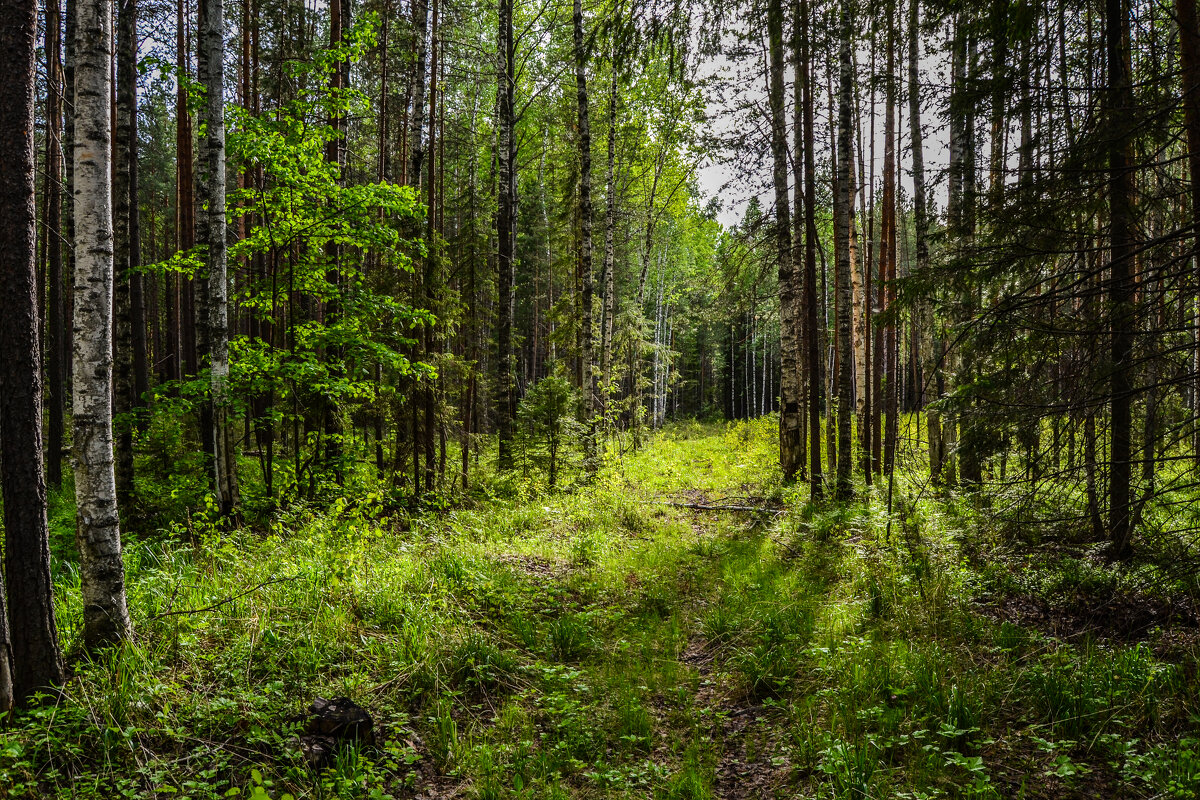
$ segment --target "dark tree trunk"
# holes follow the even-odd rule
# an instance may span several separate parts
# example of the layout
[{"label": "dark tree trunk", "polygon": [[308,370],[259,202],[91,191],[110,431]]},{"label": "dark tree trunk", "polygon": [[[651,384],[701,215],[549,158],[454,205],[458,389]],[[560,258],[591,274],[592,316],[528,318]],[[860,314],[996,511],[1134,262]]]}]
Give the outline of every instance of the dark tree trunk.
[{"label": "dark tree trunk", "polygon": [[835,196],[835,235],[837,239],[837,333],[839,362],[838,367],[837,474],[835,497],[841,500],[851,499],[854,494],[852,479],[853,460],[851,427],[853,410],[854,352],[852,334],[852,294],[851,290],[853,197],[851,193],[851,157],[853,77],[850,53],[852,33],[851,13],[848,2],[842,5],[840,49],[840,81],[837,138],[837,176]]},{"label": "dark tree trunk", "polygon": [[1134,224],[1132,159],[1129,116],[1133,109],[1128,47],[1129,17],[1124,0],[1105,0],[1105,42],[1108,90],[1106,98],[1110,213],[1110,270],[1107,294],[1111,309],[1111,358],[1110,401],[1111,415],[1109,493],[1109,532],[1114,558],[1125,558],[1130,554],[1132,529],[1130,513],[1132,357],[1134,316],[1133,311]]},{"label": "dark tree trunk", "polygon": [[512,443],[516,401],[514,384],[515,356],[512,347],[512,330],[514,303],[514,247],[517,204],[515,120],[514,99],[515,77],[512,0],[499,0],[498,30],[499,182],[499,205],[497,219],[499,289],[497,331],[498,354],[497,417],[499,448],[499,466],[503,471],[513,467]]},{"label": "dark tree trunk", "polygon": [[50,0],[46,5],[47,138],[45,219],[47,272],[46,354],[47,452],[47,475],[50,486],[60,487],[62,477],[62,452],[64,433],[64,396],[63,355],[66,337],[63,322],[62,194],[62,138],[63,82],[61,52],[61,18],[58,0]]},{"label": "dark tree trunk", "polygon": [[[5,591],[9,613],[0,599],[0,711],[28,699],[36,690],[63,682],[52,595],[41,428],[42,408],[35,264],[36,254],[34,108],[37,7],[33,0],[0,0],[0,75],[4,75],[10,90],[0,110],[0,229],[0,431],[0,488],[3,500],[5,539]],[[6,634],[6,619],[16,622]]]},{"label": "dark tree trunk", "polygon": [[812,84],[808,0],[800,0],[800,17],[802,28],[801,72],[804,85],[803,117],[804,135],[804,211],[805,233],[804,264],[805,320],[809,398],[808,423],[809,428],[810,496],[814,502],[822,499],[824,490],[822,470],[820,422],[822,375],[821,353],[818,333],[816,252],[817,232],[815,217],[816,189],[815,166],[815,146],[813,108],[814,94]]},{"label": "dark tree trunk", "polygon": [[792,255],[791,222],[788,193],[788,163],[783,72],[785,67],[783,35],[784,15],[781,0],[770,0],[767,17],[769,52],[768,57],[771,145],[775,207],[775,258],[779,287],[780,317],[780,348],[782,361],[779,460],[784,479],[790,482],[803,466],[803,457],[800,444],[804,434],[801,408],[800,371],[799,301]]},{"label": "dark tree trunk", "polygon": [[580,194],[579,207],[581,234],[580,241],[581,305],[580,389],[582,402],[580,410],[582,421],[587,428],[585,440],[585,453],[588,472],[596,470],[597,445],[596,440],[596,428],[593,418],[595,391],[594,383],[592,314],[593,308],[593,211],[591,191],[591,138],[586,74],[587,54],[584,43],[584,24],[581,0],[574,0],[573,15],[575,70],[579,135],[580,171]]},{"label": "dark tree trunk", "polygon": [[[1197,271],[1197,283],[1200,284],[1200,28],[1198,24],[1195,0],[1176,0],[1175,6],[1180,35],[1179,43],[1183,89],[1183,104],[1188,154],[1188,175],[1191,191],[1193,236],[1191,254],[1193,269]],[[1192,360],[1193,373],[1192,398],[1193,423],[1192,436],[1193,457],[1200,468],[1200,381],[1200,325],[1197,325]],[[1195,312],[1200,318],[1200,304]]]},{"label": "dark tree trunk", "polygon": [[136,207],[136,189],[133,182],[136,153],[136,128],[132,128],[137,112],[137,69],[136,0],[120,0],[117,4],[117,48],[113,183],[114,255],[115,280],[114,309],[115,390],[114,394],[115,474],[119,505],[126,507],[133,498],[133,411],[137,394],[134,376],[135,355],[134,350],[132,287],[137,259],[133,248],[132,223]]}]

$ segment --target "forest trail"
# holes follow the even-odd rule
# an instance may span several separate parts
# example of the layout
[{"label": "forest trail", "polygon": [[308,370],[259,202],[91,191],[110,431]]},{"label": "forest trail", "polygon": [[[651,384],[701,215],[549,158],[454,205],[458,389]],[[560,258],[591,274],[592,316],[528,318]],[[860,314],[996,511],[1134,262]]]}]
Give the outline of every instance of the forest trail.
[{"label": "forest trail", "polygon": [[[27,716],[0,746],[0,797],[220,798],[235,790],[261,798],[381,798],[741,800],[745,798],[1050,798],[1190,796],[1200,777],[1200,757],[1187,720],[1196,708],[1194,678],[1162,648],[1169,630],[1113,641],[1050,636],[1005,611],[1033,590],[1004,584],[1006,550],[962,546],[963,511],[940,500],[919,508],[920,534],[898,523],[888,543],[883,498],[810,511],[801,488],[781,486],[773,460],[777,428],[769,419],[723,426],[675,425],[604,469],[593,483],[549,494],[517,472],[469,504],[410,516],[383,516],[370,505],[292,512],[268,532],[195,531],[195,547],[137,543],[127,556],[138,641],[102,663],[76,662],[75,677],[59,704]],[[375,719],[374,745],[346,745],[312,768],[297,746],[306,707],[314,697],[342,696],[362,705]],[[1029,582],[1042,581],[1041,597],[1079,596],[1101,574],[1078,561],[1073,568],[1025,566]],[[756,506],[761,512],[703,510],[710,505]]]}]

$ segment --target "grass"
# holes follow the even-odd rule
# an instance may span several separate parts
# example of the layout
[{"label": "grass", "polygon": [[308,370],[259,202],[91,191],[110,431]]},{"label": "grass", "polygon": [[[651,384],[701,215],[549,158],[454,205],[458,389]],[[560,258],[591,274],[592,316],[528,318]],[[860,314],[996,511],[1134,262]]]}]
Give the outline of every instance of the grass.
[{"label": "grass", "polygon": [[[980,612],[977,601],[1005,590],[1058,596],[1094,578],[1085,566],[1046,568],[1008,580],[978,557],[971,514],[938,497],[918,501],[887,537],[886,505],[878,489],[856,504],[809,508],[803,487],[782,486],[774,462],[775,429],[770,419],[727,426],[681,425],[657,435],[645,449],[607,464],[593,485],[558,494],[531,487],[485,493],[461,507],[408,520],[346,507],[289,511],[264,532],[220,533],[194,518],[190,530],[132,544],[125,555],[137,640],[92,662],[78,656],[63,696],[16,716],[0,736],[0,797],[362,797],[569,798],[813,797],[817,798],[1192,797],[1200,784],[1196,650],[1163,660],[1147,642],[1065,641]],[[368,708],[380,726],[375,746],[346,746],[329,767],[313,772],[300,757],[296,739],[302,712],[315,696],[347,696]],[[65,555],[57,561],[59,617],[68,646],[74,643],[80,611],[76,580]],[[753,497],[753,504],[787,511],[757,514],[693,511],[663,502]]]}]

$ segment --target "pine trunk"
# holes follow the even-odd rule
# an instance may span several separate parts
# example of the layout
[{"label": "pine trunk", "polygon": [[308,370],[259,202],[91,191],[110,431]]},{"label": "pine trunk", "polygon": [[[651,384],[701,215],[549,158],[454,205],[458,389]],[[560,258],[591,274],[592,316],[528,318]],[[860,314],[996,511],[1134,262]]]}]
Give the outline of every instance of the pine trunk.
[{"label": "pine trunk", "polygon": [[47,262],[47,339],[46,348],[47,480],[52,487],[60,487],[62,478],[62,450],[64,435],[64,410],[63,351],[66,338],[63,321],[62,184],[62,144],[63,80],[61,54],[61,20],[59,0],[49,0],[46,5],[47,141],[46,169],[48,190],[45,205],[46,252]]},{"label": "pine trunk", "polygon": [[852,27],[849,5],[844,3],[842,10],[840,53],[837,143],[837,182],[835,196],[835,235],[838,241],[836,278],[837,304],[838,399],[837,420],[837,476],[835,497],[840,500],[850,500],[854,494],[852,478],[853,462],[852,446],[853,388],[855,355],[853,335],[852,238],[853,195],[851,189],[851,159],[853,77],[850,54]]},{"label": "pine trunk", "polygon": [[[813,105],[808,0],[800,0],[800,23],[802,27],[802,49],[800,71],[803,80],[804,174],[804,217],[805,231],[804,264],[805,321],[809,396],[808,417],[810,498],[815,502],[822,499],[824,490],[821,453],[820,418],[822,381],[821,376],[821,352],[818,333],[816,252],[817,232],[815,217],[816,191]],[[824,303],[823,292],[820,302]]]},{"label": "pine trunk", "polygon": [[800,310],[792,254],[791,220],[788,192],[789,176],[786,131],[784,83],[784,49],[783,36],[784,14],[781,0],[769,0],[767,19],[769,48],[769,97],[775,209],[775,258],[779,282],[781,371],[780,394],[781,406],[779,436],[779,458],[784,480],[791,481],[803,467],[801,444],[804,435],[799,376],[800,346],[799,326]]},{"label": "pine trunk", "polygon": [[498,31],[498,88],[499,128],[498,132],[499,190],[497,223],[499,290],[499,303],[497,327],[498,353],[497,416],[499,447],[499,466],[503,471],[513,467],[512,443],[516,401],[514,381],[515,361],[512,345],[512,330],[514,306],[514,250],[517,203],[515,121],[514,97],[515,77],[512,0],[499,0]]},{"label": "pine trunk", "polygon": [[1131,550],[1132,527],[1130,514],[1132,357],[1133,347],[1134,236],[1133,181],[1129,123],[1128,118],[1132,111],[1132,96],[1128,49],[1129,19],[1124,0],[1105,0],[1105,42],[1108,89],[1106,100],[1110,215],[1109,246],[1111,259],[1107,295],[1111,310],[1111,374],[1109,391],[1111,412],[1109,494],[1109,533],[1114,558],[1127,558]]},{"label": "pine trunk", "polygon": [[0,201],[0,345],[0,492],[3,500],[4,546],[4,599],[0,598],[0,713],[29,699],[37,690],[61,683],[64,677],[54,614],[42,450],[42,405],[35,260],[36,254],[34,107],[36,74],[35,55],[37,8],[33,0],[0,0],[0,72],[9,82],[10,91],[0,116]]},{"label": "pine trunk", "polygon": [[581,302],[581,363],[580,388],[582,400],[581,417],[587,429],[585,440],[585,455],[588,472],[596,469],[597,446],[595,424],[593,419],[595,391],[593,372],[593,336],[592,323],[593,301],[593,246],[592,233],[593,209],[591,191],[591,139],[586,72],[587,54],[584,43],[584,24],[581,0],[574,0],[573,15],[575,71],[578,113],[580,166],[580,192],[579,209],[581,232],[580,240]]}]

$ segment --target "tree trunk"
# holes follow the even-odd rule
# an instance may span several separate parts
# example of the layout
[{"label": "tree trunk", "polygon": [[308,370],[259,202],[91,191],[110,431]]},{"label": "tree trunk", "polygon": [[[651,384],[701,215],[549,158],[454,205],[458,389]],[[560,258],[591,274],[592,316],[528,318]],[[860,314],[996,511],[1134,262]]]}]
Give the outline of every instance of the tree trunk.
[{"label": "tree trunk", "polygon": [[593,419],[595,391],[593,373],[593,339],[592,322],[593,300],[593,250],[592,231],[593,211],[591,191],[591,139],[586,72],[587,53],[584,42],[584,24],[581,0],[574,0],[573,13],[575,71],[578,114],[580,165],[580,187],[579,210],[581,231],[580,242],[580,268],[582,280],[581,315],[580,389],[581,395],[581,418],[586,427],[585,446],[586,469],[590,473],[595,471],[597,454],[596,427]]},{"label": "tree trunk", "polygon": [[[909,119],[914,193],[914,244],[915,268],[918,275],[925,275],[929,266],[928,236],[929,224],[924,173],[923,138],[920,103],[919,48],[920,43],[919,20],[920,0],[910,0],[908,32]],[[936,333],[936,321],[931,303],[923,301],[917,305],[918,327],[925,385],[921,393],[923,398],[940,391],[941,361],[940,354],[941,346],[940,337]],[[944,454],[940,411],[926,408],[926,423],[928,442],[928,455],[931,480],[937,484],[941,479]],[[936,379],[933,391],[929,391],[928,384]]]},{"label": "tree trunk", "polygon": [[804,264],[805,320],[809,395],[808,423],[809,427],[810,499],[816,503],[822,499],[824,491],[822,469],[820,425],[821,391],[821,353],[818,334],[816,253],[817,231],[815,220],[816,188],[815,167],[815,146],[813,108],[813,92],[811,74],[808,0],[800,0],[800,18],[802,29],[802,50],[800,69],[803,82],[804,171],[805,193],[804,211],[805,233]]},{"label": "tree trunk", "polygon": [[1124,0],[1105,0],[1105,42],[1108,90],[1106,100],[1110,218],[1110,271],[1107,292],[1111,310],[1111,351],[1110,405],[1111,415],[1109,493],[1109,532],[1114,558],[1125,558],[1130,554],[1132,530],[1130,511],[1132,358],[1133,344],[1133,265],[1134,253],[1133,182],[1129,116],[1132,112],[1132,96],[1128,49],[1129,19]]},{"label": "tree trunk", "polygon": [[[885,76],[885,119],[881,233],[879,267],[881,311],[887,313],[892,306],[897,259],[895,172],[896,163],[895,150],[896,86],[895,73],[895,25],[888,24]],[[890,475],[894,464],[895,441],[897,433],[898,380],[896,336],[896,324],[889,319],[877,336],[876,378],[882,372],[886,400],[881,392],[876,393],[875,435],[873,441],[875,451],[874,466]],[[880,430],[879,419],[881,411],[886,413],[886,430]],[[895,3],[890,0],[887,5],[890,20],[895,9]]]},{"label": "tree trunk", "polygon": [[63,321],[62,194],[62,142],[63,82],[61,52],[61,20],[59,0],[49,0],[46,5],[47,139],[47,187],[45,211],[47,270],[47,339],[46,347],[47,457],[47,480],[55,489],[62,484],[62,450],[64,434],[64,408],[63,353],[65,337]]},{"label": "tree trunk", "polygon": [[800,347],[798,294],[793,266],[788,184],[789,176],[785,118],[783,33],[784,15],[781,0],[769,0],[767,19],[769,48],[769,95],[775,212],[775,257],[778,276],[780,312],[780,346],[782,367],[780,389],[781,408],[779,428],[779,458],[784,481],[791,481],[804,465],[801,444],[804,435],[799,376]]},{"label": "tree trunk", "polygon": [[[0,470],[5,538],[4,587],[9,609],[0,598],[0,713],[29,699],[36,690],[61,683],[64,677],[55,620],[49,553],[41,422],[42,407],[36,283],[35,150],[34,142],[37,8],[34,0],[0,0],[0,74],[5,75],[10,90],[0,117],[0,190],[0,328]],[[9,630],[7,619],[15,621]]]},{"label": "tree trunk", "polygon": [[85,646],[93,648],[131,636],[132,630],[126,603],[113,459],[112,420],[112,298],[114,273],[111,192],[111,4],[102,0],[77,0],[74,163],[75,255],[73,393],[73,450]]},{"label": "tree trunk", "polygon": [[[1183,91],[1183,105],[1188,153],[1188,177],[1191,185],[1192,227],[1191,259],[1200,285],[1200,28],[1198,24],[1195,0],[1176,0],[1175,5],[1180,34],[1179,42]],[[1193,419],[1192,446],[1196,467],[1200,469],[1200,409],[1200,297],[1194,297],[1194,336],[1192,402]]]},{"label": "tree trunk", "polygon": [[852,450],[853,386],[855,353],[853,340],[852,241],[853,195],[851,191],[851,153],[853,78],[850,53],[852,33],[851,13],[848,3],[843,3],[841,14],[839,115],[837,133],[837,183],[835,195],[835,235],[838,241],[837,256],[837,330],[839,359],[837,441],[837,477],[835,497],[840,500],[849,500],[855,495],[852,480],[853,460]]},{"label": "tree trunk", "polygon": [[115,476],[119,506],[125,507],[133,499],[133,432],[132,415],[135,404],[132,289],[136,259],[132,249],[131,222],[136,202],[136,194],[132,183],[133,163],[137,156],[136,141],[131,138],[131,129],[137,114],[136,0],[119,0],[117,4],[117,50],[115,126],[113,148],[113,201],[115,292],[115,392],[114,396],[115,458]]},{"label": "tree trunk", "polygon": [[606,428],[609,422],[609,406],[613,392],[612,381],[612,354],[613,318],[615,311],[615,299],[614,292],[616,191],[615,182],[615,151],[618,93],[618,76],[614,65],[611,70],[611,84],[609,94],[609,124],[607,134],[606,183],[606,203],[602,286],[604,295],[601,354],[601,402]]},{"label": "tree trunk", "polygon": [[229,368],[229,334],[225,191],[226,186],[223,59],[224,55],[224,0],[201,0],[203,9],[198,77],[205,90],[203,116],[205,135],[201,141],[202,195],[206,202],[203,243],[206,247],[207,295],[207,349],[210,357],[212,418],[211,430],[204,433],[211,439],[213,456],[213,482],[219,514],[227,518],[233,516],[239,500],[234,427],[228,386]]},{"label": "tree trunk", "polygon": [[[804,165],[806,145],[804,135],[804,50],[802,9],[800,0],[792,0],[791,6],[793,27],[791,40],[794,74],[793,86],[792,141],[793,158],[792,230],[791,269],[796,293],[797,311],[795,321],[797,344],[793,366],[798,393],[800,426],[799,437],[799,480],[808,480],[808,405],[806,392],[811,393],[814,389],[807,382],[806,364],[807,343],[810,332],[807,325],[808,303],[803,259],[805,232],[804,213]],[[787,368],[781,345],[779,356],[781,383],[779,393],[781,399],[783,372]],[[779,409],[782,420],[783,408],[782,402]]]},{"label": "tree trunk", "polygon": [[[195,222],[192,133],[190,112],[187,103],[187,90],[183,82],[178,82],[176,96],[176,168],[177,172],[176,223],[176,246],[178,250],[190,250],[195,244]],[[168,378],[178,379],[189,373],[194,363],[194,322],[190,300],[192,280],[180,274],[168,276],[169,294],[169,339],[171,343],[170,365],[167,371]],[[186,77],[190,77],[186,23],[186,0],[177,0],[176,56],[178,70]]]},{"label": "tree trunk", "polygon": [[499,191],[497,220],[499,291],[499,303],[497,327],[498,353],[497,408],[500,470],[512,469],[513,463],[512,443],[516,401],[514,381],[515,357],[512,347],[512,328],[514,308],[514,252],[517,203],[514,91],[515,87],[515,48],[512,19],[512,0],[499,0],[498,29]]}]

